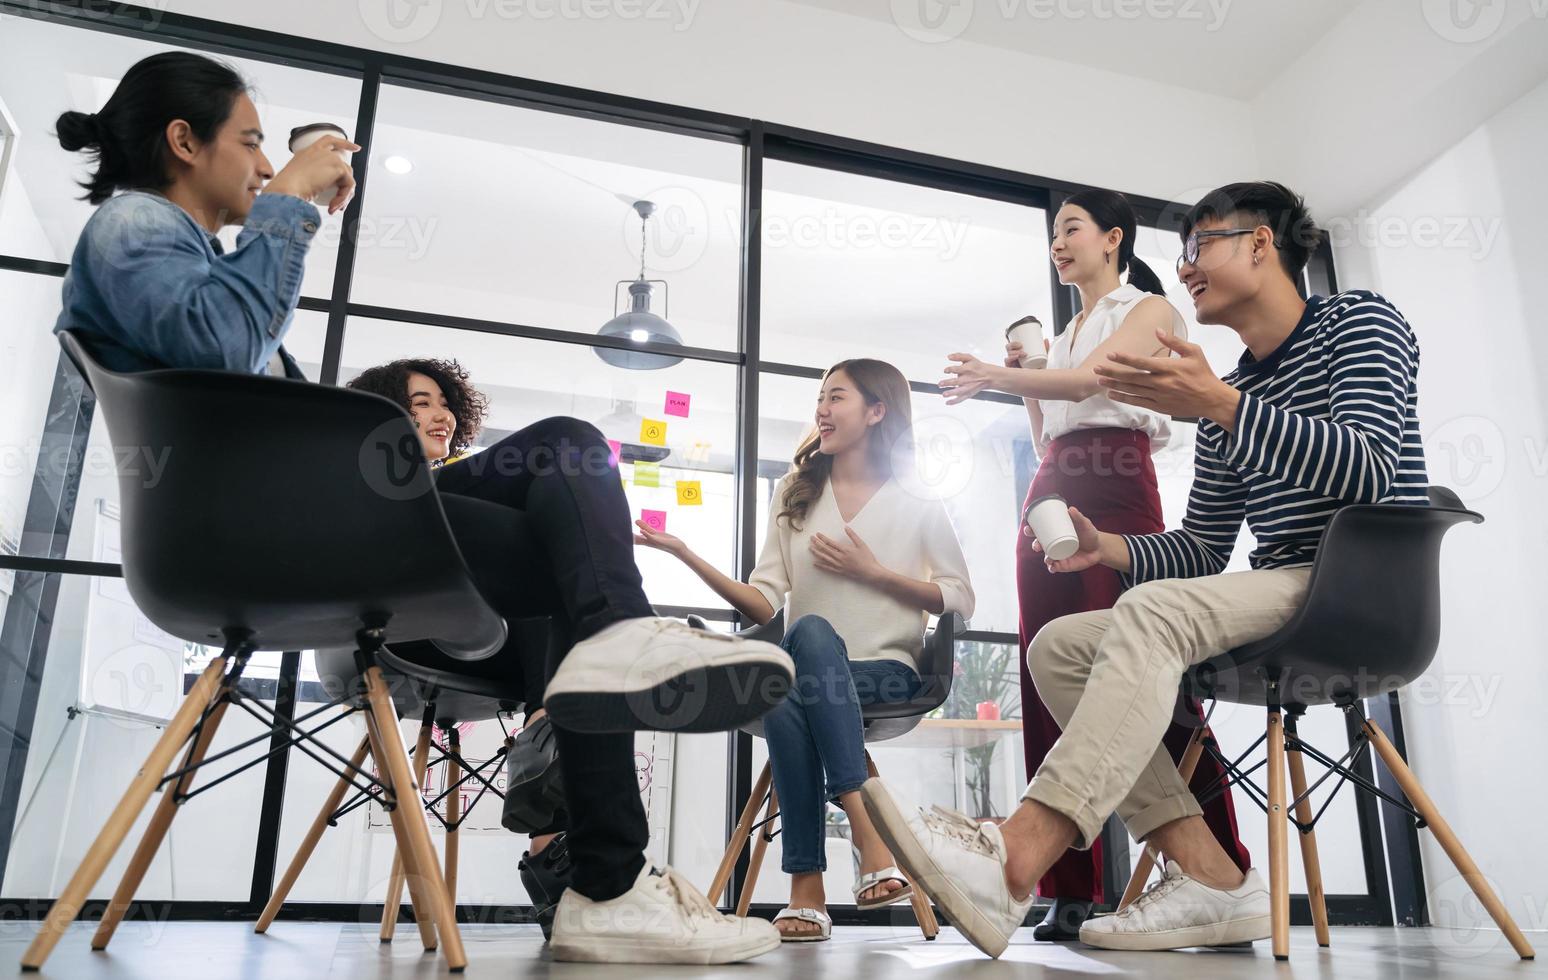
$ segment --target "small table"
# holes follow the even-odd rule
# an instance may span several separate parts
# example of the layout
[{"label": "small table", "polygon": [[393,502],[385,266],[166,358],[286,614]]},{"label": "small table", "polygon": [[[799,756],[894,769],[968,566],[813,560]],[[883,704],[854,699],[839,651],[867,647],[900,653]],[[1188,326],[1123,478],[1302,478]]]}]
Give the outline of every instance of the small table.
[{"label": "small table", "polygon": [[890,746],[916,748],[941,748],[962,749],[984,746],[1004,736],[1022,731],[1022,722],[1018,719],[990,720],[964,719],[939,719],[925,718],[908,733],[890,741]]}]

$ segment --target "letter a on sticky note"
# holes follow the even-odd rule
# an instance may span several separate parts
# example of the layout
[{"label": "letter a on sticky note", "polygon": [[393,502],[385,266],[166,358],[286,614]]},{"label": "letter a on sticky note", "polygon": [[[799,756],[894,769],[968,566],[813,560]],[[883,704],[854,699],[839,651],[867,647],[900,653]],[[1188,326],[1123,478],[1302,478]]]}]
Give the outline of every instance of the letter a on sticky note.
[{"label": "letter a on sticky note", "polygon": [[642,443],[659,446],[666,446],[667,423],[664,421],[649,419],[642,420],[640,439]]},{"label": "letter a on sticky note", "polygon": [[642,521],[658,533],[665,532],[666,528],[666,512],[658,510],[642,509],[640,513]]},{"label": "letter a on sticky note", "polygon": [[667,391],[665,397],[665,404],[664,411],[667,415],[687,418],[689,414],[691,396],[686,393]]},{"label": "letter a on sticky note", "polygon": [[660,487],[660,480],[659,463],[641,460],[634,463],[633,481],[635,486],[644,487]]},{"label": "letter a on sticky note", "polygon": [[698,506],[702,505],[701,485],[699,481],[683,481],[679,480],[676,484],[678,504],[684,506]]}]

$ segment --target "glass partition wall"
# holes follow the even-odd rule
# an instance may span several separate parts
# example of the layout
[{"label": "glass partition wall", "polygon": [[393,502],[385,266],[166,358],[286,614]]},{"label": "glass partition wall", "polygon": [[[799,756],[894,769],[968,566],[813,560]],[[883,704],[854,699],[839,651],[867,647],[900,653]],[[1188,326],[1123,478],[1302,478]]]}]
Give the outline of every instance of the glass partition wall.
[{"label": "glass partition wall", "polygon": [[[950,408],[934,389],[950,351],[998,359],[1004,325],[1032,313],[1056,330],[1074,314],[1076,298],[1054,280],[1047,256],[1051,211],[1071,188],[1037,177],[766,124],[172,16],[0,0],[0,107],[7,122],[0,190],[0,366],[8,393],[0,487],[0,611],[4,614],[0,839],[4,897],[22,902],[54,896],[208,651],[160,633],[135,607],[118,570],[116,459],[88,393],[62,362],[49,330],[59,310],[58,284],[90,208],[78,198],[82,164],[50,138],[59,111],[98,109],[127,67],[148,54],[181,46],[230,59],[253,83],[273,162],[283,165],[287,130],[304,122],[333,121],[365,147],[355,160],[361,191],[345,214],[327,219],[309,255],[301,308],[286,342],[312,381],[341,385],[371,365],[413,355],[459,359],[492,403],[480,446],[548,414],[591,420],[621,446],[621,472],[632,509],[655,512],[717,566],[746,574],[762,542],[770,497],[808,423],[821,372],[846,356],[892,361],[911,381],[921,484],[944,499],[972,568],[978,608],[959,644],[954,696],[909,736],[873,748],[877,764],[910,798],[992,818],[1010,813],[1027,778],[1021,749],[1014,546],[1020,504],[1037,464],[1020,400],[990,393]],[[260,907],[335,777],[302,755],[282,752],[190,806],[223,819],[181,819],[140,893],[184,915],[217,915]],[[728,830],[766,756],[761,741],[742,735],[642,736],[638,763],[652,825],[651,855],[708,886]],[[369,920],[387,881],[392,839],[369,805],[339,820],[290,894],[311,915]],[[458,901],[476,916],[521,918],[527,901],[515,871],[524,844],[499,827],[498,800],[484,799],[464,826]],[[1350,874],[1329,873],[1335,919],[1377,922],[1387,901],[1379,829],[1352,805],[1326,824],[1324,850],[1348,847]],[[645,550],[638,555],[650,599],[666,614],[700,613],[717,628],[735,628],[737,616],[679,563]],[[245,681],[255,695],[299,715],[322,701],[311,650],[259,653]],[[845,911],[851,871],[843,816],[832,811],[828,895],[841,921],[894,922],[894,914]],[[1169,462],[1158,460],[1169,522],[1177,520],[1191,474],[1187,424]],[[670,334],[617,328],[638,279]],[[1178,246],[1171,228],[1143,228],[1139,250],[1166,279]],[[474,763],[493,752],[519,713],[460,733]],[[755,907],[784,902],[776,836],[753,896]],[[1199,328],[1221,373],[1241,350],[1228,330]],[[1263,851],[1259,815],[1244,795],[1237,802],[1250,846]],[[1169,202],[1133,198],[1147,222],[1179,213]],[[360,734],[342,723],[327,736],[347,756]],[[126,847],[98,886],[104,898],[129,855]],[[1254,721],[1245,717],[1222,740],[1245,743]],[[725,897],[734,903],[745,877],[745,859]],[[226,745],[253,735],[228,724]]]}]

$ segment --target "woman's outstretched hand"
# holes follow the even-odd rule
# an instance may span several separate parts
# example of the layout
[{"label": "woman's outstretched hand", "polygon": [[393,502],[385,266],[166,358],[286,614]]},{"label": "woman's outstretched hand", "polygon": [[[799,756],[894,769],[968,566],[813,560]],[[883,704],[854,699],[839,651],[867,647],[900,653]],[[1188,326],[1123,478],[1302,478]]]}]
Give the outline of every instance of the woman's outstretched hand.
[{"label": "woman's outstretched hand", "polygon": [[948,405],[955,405],[967,400],[986,388],[995,387],[1002,368],[984,361],[970,354],[960,353],[951,353],[948,360],[955,362],[944,369],[947,376],[938,383]]},{"label": "woman's outstretched hand", "polygon": [[860,581],[875,581],[884,570],[869,547],[852,528],[846,526],[845,531],[850,542],[841,542],[831,539],[820,533],[813,534],[809,546],[815,565],[820,569]]},{"label": "woman's outstretched hand", "polygon": [[657,531],[642,520],[637,520],[635,524],[637,531],[634,537],[635,543],[649,547],[680,557],[686,552],[687,548],[680,538],[662,531]]}]

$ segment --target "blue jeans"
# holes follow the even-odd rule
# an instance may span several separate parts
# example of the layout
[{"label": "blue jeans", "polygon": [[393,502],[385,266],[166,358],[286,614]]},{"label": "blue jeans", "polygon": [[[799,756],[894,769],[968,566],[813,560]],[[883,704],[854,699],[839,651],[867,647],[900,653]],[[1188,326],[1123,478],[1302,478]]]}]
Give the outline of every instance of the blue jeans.
[{"label": "blue jeans", "polygon": [[783,837],[782,870],[793,875],[826,870],[825,839],[826,802],[858,789],[868,777],[865,758],[861,705],[907,702],[918,694],[922,682],[913,666],[893,659],[850,662],[844,641],[824,618],[806,615],[792,624],[781,644],[794,660],[795,680],[788,698],[764,717],[763,724],[780,812]]}]

